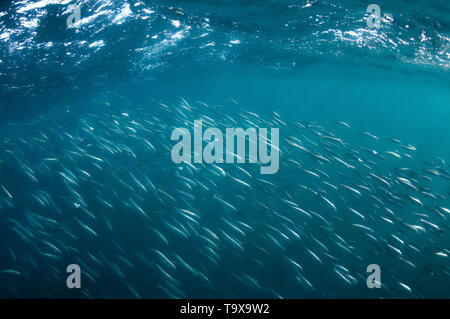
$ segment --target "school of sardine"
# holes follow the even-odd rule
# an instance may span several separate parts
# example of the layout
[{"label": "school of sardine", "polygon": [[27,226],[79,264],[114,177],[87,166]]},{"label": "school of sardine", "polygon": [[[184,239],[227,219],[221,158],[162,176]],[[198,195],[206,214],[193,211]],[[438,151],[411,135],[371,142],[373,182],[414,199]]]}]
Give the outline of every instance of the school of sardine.
[{"label": "school of sardine", "polygon": [[[5,125],[0,130],[0,297],[61,297],[70,293],[86,298],[119,297],[141,298],[244,297],[289,298],[316,297],[450,297],[450,270],[449,266],[450,170],[445,160],[438,157],[425,161],[416,158],[418,150],[410,143],[368,132],[354,131],[351,123],[338,120],[326,123],[294,122],[283,119],[274,111],[267,110],[258,114],[246,110],[233,102],[230,107],[182,99],[175,103],[150,102],[148,106],[122,108],[108,102],[98,110],[75,115],[69,108],[61,112]],[[280,168],[275,175],[260,175],[259,164],[219,164],[173,163],[169,154],[175,142],[170,139],[173,128],[182,127],[192,129],[194,120],[202,120],[205,127],[230,128],[280,128]],[[68,264],[80,265],[83,288],[69,291],[66,285]],[[381,288],[368,289],[366,267],[377,263],[381,270]]]}]

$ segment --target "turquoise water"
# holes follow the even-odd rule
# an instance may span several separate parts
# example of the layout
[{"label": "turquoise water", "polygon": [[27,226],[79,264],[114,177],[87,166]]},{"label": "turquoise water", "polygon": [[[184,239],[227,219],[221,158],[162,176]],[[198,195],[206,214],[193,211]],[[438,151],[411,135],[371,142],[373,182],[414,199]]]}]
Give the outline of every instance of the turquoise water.
[{"label": "turquoise water", "polygon": [[[450,297],[448,213],[442,209],[450,206],[448,173],[450,156],[448,125],[450,114],[450,4],[446,1],[425,1],[417,5],[404,1],[377,1],[382,13],[379,30],[367,26],[367,1],[54,1],[4,1],[0,6],[1,164],[0,184],[8,190],[1,193],[0,296],[5,297],[285,297],[289,298],[322,297]],[[251,189],[245,191],[206,172],[186,175],[193,183],[212,180],[218,187],[207,191],[190,187],[183,189],[195,199],[179,193],[177,169],[170,159],[170,130],[206,115],[226,126],[226,114],[243,126],[249,111],[261,115],[261,126],[274,122],[268,110],[275,111],[287,125],[280,128],[280,144],[285,153],[280,159],[280,172],[267,178],[277,186],[260,186],[251,167]],[[386,179],[397,199],[393,200],[361,166],[352,177],[331,176],[342,168],[315,162],[290,147],[286,137],[297,136],[309,147],[304,135],[318,143],[309,145],[318,153],[329,154],[317,135],[293,131],[294,123],[315,123],[351,144],[335,151],[343,157],[356,150],[364,160],[378,162],[369,171]],[[246,253],[235,251],[222,235],[213,254],[199,236],[206,227],[219,235],[224,229],[223,216],[235,226],[250,225],[252,231],[234,234]],[[277,217],[262,219],[257,201],[292,219],[302,240],[276,241],[284,248],[271,244],[269,234],[283,232],[284,222]],[[333,231],[292,217],[279,198],[298,200],[334,225]],[[324,171],[332,185],[366,185],[370,191],[353,199],[341,186],[335,191],[323,190],[323,180],[312,180],[287,160],[301,161],[303,169]],[[366,215],[365,225],[373,230],[377,249],[355,229],[337,231],[340,226],[356,222],[346,215],[349,201]],[[172,221],[176,207],[194,210],[198,223],[182,220],[191,247],[171,232],[164,220]],[[83,290],[67,290],[65,267],[70,263],[82,263],[90,276]],[[78,170],[92,171],[77,162],[78,154],[96,149],[103,171],[85,181]],[[139,192],[139,186],[124,187],[119,180],[131,185],[128,171],[142,181],[145,175],[164,193],[161,206],[157,198]],[[365,267],[374,262],[382,268],[383,289],[367,289]],[[301,189],[303,184],[336,203],[338,220],[316,201],[318,197]],[[67,194],[73,191],[87,199],[84,207],[97,218],[79,216]],[[292,258],[304,266],[300,274],[311,283],[314,289],[288,271],[283,276],[285,258]],[[342,255],[341,249],[333,246],[332,232],[348,237],[354,259]],[[233,215],[223,208],[211,206],[213,195],[228,198],[240,213]],[[125,127],[139,123],[149,130],[117,134],[111,120],[118,118]],[[106,143],[111,149],[130,147],[138,158],[112,156],[102,147]],[[377,216],[384,216],[384,208],[395,209],[394,228],[378,224]],[[62,224],[74,238],[38,220],[29,211]],[[81,19],[74,28],[67,28],[67,19],[74,9],[68,6],[79,5]],[[161,251],[177,268],[168,280],[162,270],[171,270],[153,251]],[[72,216],[76,215],[97,234],[86,238]],[[204,282],[184,269],[179,256],[208,279]],[[157,150],[155,154],[135,142],[146,134]],[[335,274],[336,263],[349,270],[350,284]],[[58,175],[66,168],[78,179],[75,187]],[[373,159],[360,148],[378,149],[387,159]],[[404,223],[423,225],[425,234],[405,231]],[[400,238],[400,257],[391,252],[392,234]],[[134,201],[151,217],[142,221],[133,210]],[[305,248],[314,250],[322,261],[316,269]],[[233,165],[222,165],[227,174],[243,178]],[[398,177],[408,178],[416,188],[403,189]],[[99,198],[115,204],[111,213],[97,202]],[[258,255],[256,246],[272,251],[272,257]],[[100,222],[105,214],[113,227],[112,233]],[[47,166],[44,158],[57,158],[59,167]],[[384,153],[388,150],[402,155],[401,163]],[[198,102],[220,107],[217,112],[202,108]],[[153,229],[157,229],[170,244],[161,244]],[[346,132],[334,121],[344,121],[351,126]],[[83,131],[87,122],[95,131],[92,136]],[[423,205],[413,206],[408,196],[420,199]],[[418,150],[403,156],[408,143]],[[244,204],[234,197],[243,193],[249,202]],[[380,139],[375,144],[364,133],[369,132]],[[36,196],[53,200],[36,205]],[[405,167],[415,171],[407,175],[397,169]],[[181,97],[193,108],[186,113]],[[398,139],[402,144],[392,144],[386,137]],[[421,218],[433,223],[438,229],[425,225]],[[417,254],[410,251],[408,243],[419,249]],[[377,205],[370,194],[382,199]],[[168,114],[159,103],[169,105]],[[254,257],[261,268],[244,254]],[[326,245],[317,246],[314,237]],[[120,114],[129,113],[129,122]]]}]

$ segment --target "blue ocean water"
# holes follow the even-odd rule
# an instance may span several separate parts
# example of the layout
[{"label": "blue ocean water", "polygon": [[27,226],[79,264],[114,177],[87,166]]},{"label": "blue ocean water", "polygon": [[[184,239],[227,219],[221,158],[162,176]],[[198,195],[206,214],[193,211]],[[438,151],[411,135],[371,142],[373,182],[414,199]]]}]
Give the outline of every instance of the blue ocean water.
[{"label": "blue ocean water", "polygon": [[[379,29],[368,27],[366,7],[373,1],[300,0],[228,1],[93,1],[21,0],[0,3],[0,104],[1,116],[0,197],[0,297],[120,297],[175,298],[189,297],[346,298],[450,297],[449,238],[449,184],[450,136],[447,129],[450,116],[450,2],[434,0],[413,4],[407,1],[375,1],[381,11]],[[275,112],[287,127],[280,127],[280,146],[289,147],[286,138],[296,136],[308,150],[352,162],[355,154],[372,168],[357,168],[354,176],[332,176],[344,168],[315,160],[286,147],[280,158],[280,171],[273,176],[261,176],[250,164],[242,166],[252,174],[250,178],[230,164],[220,166],[229,174],[222,180],[206,168],[200,172],[178,169],[170,160],[170,129],[207,115],[225,126],[228,115],[243,126],[249,112],[261,115],[253,123],[269,116],[268,110]],[[349,144],[332,154],[316,133],[293,131],[293,123],[313,123],[328,130]],[[82,268],[83,290],[66,288],[66,265],[76,263]],[[321,224],[319,216],[307,222],[293,214],[281,199],[292,201],[324,218],[332,225]],[[366,285],[366,265],[380,264],[382,289],[369,289]],[[238,208],[236,214],[217,204],[215,194]],[[78,6],[81,19],[68,29],[67,19]],[[228,175],[240,178],[250,185],[249,191],[231,183]],[[178,216],[180,207],[194,213],[194,221]],[[145,135],[154,146],[157,153],[138,144]],[[330,199],[338,208],[332,215],[320,196]],[[376,149],[384,159],[369,156],[362,148]],[[351,206],[366,217],[359,220],[347,212]],[[88,153],[99,158],[83,163],[78,156]],[[353,197],[341,184],[357,189],[361,194]],[[145,192],[129,178],[129,171],[143,184]],[[203,111],[198,101],[221,109]],[[322,176],[317,180],[299,170],[306,169]],[[141,220],[135,206],[142,208],[149,217]],[[95,232],[95,237],[85,233],[78,221]],[[369,172],[387,181],[389,188],[370,176]],[[398,178],[407,178],[412,184],[406,188]],[[411,145],[417,150],[404,155],[406,145]],[[234,247],[227,236],[237,241],[244,249]],[[356,224],[370,228],[365,231],[349,226]],[[293,270],[289,258],[302,266]],[[402,155],[400,162],[386,150]],[[323,180],[339,188],[325,188]],[[411,230],[408,225],[421,226],[423,230]],[[176,111],[164,111],[159,102]],[[158,195],[149,195],[152,183]],[[348,130],[334,121],[349,123]],[[306,248],[320,258],[318,264]],[[337,235],[345,240],[336,247]],[[272,184],[258,184],[261,177]],[[187,113],[182,98],[191,106]],[[300,236],[288,234],[286,227]],[[379,222],[383,216],[392,222]],[[289,159],[302,163],[296,167]]]}]

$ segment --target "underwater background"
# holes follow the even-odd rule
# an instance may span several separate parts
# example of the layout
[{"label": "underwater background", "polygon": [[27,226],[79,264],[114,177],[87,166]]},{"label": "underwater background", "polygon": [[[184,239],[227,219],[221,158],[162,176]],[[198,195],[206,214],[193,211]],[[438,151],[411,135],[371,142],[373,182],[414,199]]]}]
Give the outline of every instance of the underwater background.
[{"label": "underwater background", "polygon": [[[0,298],[40,297],[133,298],[450,298],[450,166],[450,2],[442,0],[418,1],[232,1],[24,1],[1,1],[0,7]],[[172,129],[178,127],[192,128],[192,121],[203,118],[211,127],[280,127],[280,170],[274,175],[261,175],[257,164],[174,164],[170,157]],[[66,266],[75,263],[81,267],[82,289],[68,289]],[[366,266],[377,263],[381,270],[381,287],[368,289]],[[380,28],[369,28],[366,7],[374,2],[381,8]],[[78,5],[81,17],[73,28],[68,28],[67,19]]]}]

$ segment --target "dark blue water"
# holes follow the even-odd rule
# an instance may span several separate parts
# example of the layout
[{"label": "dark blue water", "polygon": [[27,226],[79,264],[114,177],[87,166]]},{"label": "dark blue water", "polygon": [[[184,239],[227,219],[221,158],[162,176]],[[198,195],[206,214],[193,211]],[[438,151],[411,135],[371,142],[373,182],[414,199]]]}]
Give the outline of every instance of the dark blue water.
[{"label": "dark blue water", "polygon": [[[447,172],[450,155],[448,124],[450,116],[450,2],[441,0],[425,1],[415,4],[405,1],[376,1],[381,9],[380,29],[370,29],[367,24],[366,1],[62,1],[5,1],[0,4],[0,89],[1,133],[0,182],[12,195],[2,192],[0,210],[0,271],[14,269],[21,274],[0,273],[0,297],[9,297],[281,297],[293,298],[312,297],[450,297],[448,213],[438,210],[450,206]],[[277,190],[256,185],[257,169],[250,190],[245,192],[224,180],[214,180],[217,187],[206,192],[204,188],[184,189],[196,199],[190,200],[175,191],[185,186],[176,176],[177,169],[170,159],[170,129],[183,123],[180,113],[165,113],[158,101],[178,109],[181,97],[193,104],[197,101],[222,106],[220,113],[238,119],[240,112],[248,111],[266,116],[271,109],[289,124],[284,136],[293,135],[292,122],[314,122],[348,140],[358,150],[363,147],[399,152],[404,150],[384,137],[395,138],[416,148],[413,158],[397,163],[391,157],[371,169],[374,174],[389,178],[393,186],[402,166],[418,173],[409,175],[417,189],[401,189],[398,193],[404,206],[398,207],[383,198],[383,204],[375,204],[369,195],[353,199],[343,190],[325,193],[335,201],[355,205],[366,214],[367,225],[374,229],[375,244],[355,230],[344,225],[358,222],[345,214],[345,205],[339,207],[336,234],[349,234],[349,246],[356,247],[351,257],[331,245],[337,240],[318,222],[295,221],[303,234],[300,241],[281,242],[284,249],[267,243],[267,235],[274,230],[261,225],[269,224],[281,231],[283,223],[276,217],[262,217],[260,202],[288,217],[288,209],[276,200],[289,194],[332,223],[336,221],[311,192],[303,193],[299,183],[317,190],[324,186],[308,175],[295,175],[287,159],[297,159],[307,168],[325,170],[331,183],[357,185],[366,180],[374,192],[381,192],[373,179],[367,179],[363,168],[353,177],[331,176],[337,167],[328,168],[292,151],[280,159],[280,172],[266,178],[277,186]],[[219,233],[224,228],[222,214],[230,221],[247,223],[254,229],[246,235],[244,254],[225,245],[214,249],[220,256],[218,263],[208,261],[204,241],[193,236],[201,234],[201,225]],[[82,215],[99,236],[93,237],[82,232],[72,217],[79,214],[67,198],[67,185],[58,174],[65,167],[78,176],[80,169],[90,172],[94,180],[78,182],[77,193],[88,198],[86,207],[97,219]],[[98,152],[103,170],[92,174],[92,163],[83,163],[74,153],[98,148],[98,136],[133,149],[138,158],[110,156],[107,151]],[[125,112],[152,132],[148,136],[157,149],[156,154],[138,146],[136,140],[114,132],[113,119]],[[186,201],[201,214],[200,226],[193,223],[188,240],[171,232],[163,222]],[[130,183],[129,171],[141,178],[148,176],[157,187],[174,197],[175,204],[167,195],[160,204],[155,196],[128,190],[118,179]],[[67,289],[65,266],[76,262],[91,275],[82,292]],[[162,264],[152,249],[160,250],[176,264],[177,289],[168,294],[158,286],[171,282],[157,267]],[[365,287],[365,267],[374,262],[382,267],[382,291]],[[240,193],[249,201],[236,203],[241,213],[233,217],[212,199],[215,193],[233,202]],[[291,265],[279,261],[295,257],[304,266],[302,275],[313,284],[314,290],[297,282]],[[73,234],[73,238],[43,222],[30,223],[29,211],[55,220]],[[376,219],[384,207],[396,208],[397,219],[393,230]],[[434,222],[439,231],[428,225],[424,233],[409,232],[404,225],[421,219]],[[350,286],[335,275],[334,264],[345,266],[356,280]],[[142,221],[130,207],[130,197],[151,213],[150,221]],[[67,28],[66,18],[72,13],[71,4],[79,6],[81,19],[75,28]],[[416,207],[408,198],[421,191],[436,196]],[[209,278],[205,282],[183,268],[175,254]],[[307,248],[334,256],[322,255],[321,267],[303,250]],[[55,203],[37,204],[32,195],[44,191]],[[403,240],[401,257],[392,250],[392,233]],[[45,241],[50,242],[62,251],[43,256]],[[42,165],[42,158],[58,157],[60,167]],[[210,180],[209,173],[186,175],[194,181]],[[218,114],[195,109],[185,122],[207,114]],[[158,229],[169,240],[169,247],[160,241],[152,229]],[[111,215],[97,197],[115,203]],[[349,132],[335,125],[336,119],[352,124]],[[81,129],[87,123],[97,130],[94,138]],[[368,131],[380,138],[378,145],[360,133]],[[107,215],[115,231],[110,233],[101,216]],[[27,241],[12,230],[28,229]],[[37,181],[31,180],[22,164],[32,169]],[[251,275],[259,284],[249,283],[242,274]],[[316,244],[313,237],[326,244],[328,252]],[[419,253],[408,251],[408,243],[419,249]],[[424,171],[439,168],[439,175]],[[41,144],[42,132],[50,139]],[[412,291],[402,288],[399,282],[406,284]],[[62,213],[55,213],[55,206],[61,207]],[[87,251],[101,262],[94,262]]]}]

